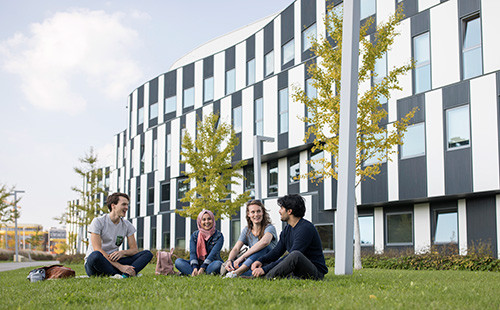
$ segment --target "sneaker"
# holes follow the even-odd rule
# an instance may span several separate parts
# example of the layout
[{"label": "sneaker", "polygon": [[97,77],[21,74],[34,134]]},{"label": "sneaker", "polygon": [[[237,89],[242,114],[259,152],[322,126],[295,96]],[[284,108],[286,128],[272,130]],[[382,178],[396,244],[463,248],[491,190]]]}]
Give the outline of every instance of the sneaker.
[{"label": "sneaker", "polygon": [[226,275],[228,271],[227,270],[225,267],[226,265],[226,263],[223,263],[221,266],[220,270],[220,274],[222,277]]},{"label": "sneaker", "polygon": [[125,274],[116,274],[112,276],[110,276],[110,278],[117,279],[121,279],[128,278],[129,276]]},{"label": "sneaker", "polygon": [[230,272],[228,272],[225,276],[224,278],[235,278],[239,276],[234,272],[232,271]]}]

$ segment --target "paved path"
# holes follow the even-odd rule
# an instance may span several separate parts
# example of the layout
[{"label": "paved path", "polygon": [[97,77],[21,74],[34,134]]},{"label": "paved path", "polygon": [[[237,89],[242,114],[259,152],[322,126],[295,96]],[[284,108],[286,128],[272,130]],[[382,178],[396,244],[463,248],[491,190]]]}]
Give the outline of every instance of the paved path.
[{"label": "paved path", "polygon": [[21,268],[30,267],[47,266],[55,264],[59,264],[59,261],[37,261],[33,262],[18,262],[0,263],[0,272],[11,270],[13,270]]}]

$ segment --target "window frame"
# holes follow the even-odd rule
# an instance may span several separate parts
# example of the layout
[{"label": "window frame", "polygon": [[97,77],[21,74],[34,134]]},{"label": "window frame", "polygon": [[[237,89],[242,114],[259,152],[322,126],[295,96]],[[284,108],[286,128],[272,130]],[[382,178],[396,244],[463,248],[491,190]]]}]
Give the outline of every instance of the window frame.
[{"label": "window frame", "polygon": [[[174,95],[166,98],[164,98],[164,114],[166,114],[176,112],[177,108],[177,97],[178,96]],[[172,103],[172,109],[168,109],[170,103],[171,105]]]},{"label": "window frame", "polygon": [[[282,66],[287,64],[295,59],[295,45],[294,38],[292,38],[281,46],[281,64]],[[291,51],[291,57],[285,58],[285,51]]]},{"label": "window frame", "polygon": [[[158,112],[159,114],[158,106],[158,102],[152,103],[154,104],[149,105],[149,120],[153,120],[154,118],[158,118]],[[152,111],[157,111],[154,113],[152,113]]]},{"label": "window frame", "polygon": [[[254,100],[254,135],[263,135],[264,133],[264,113],[263,109],[264,109],[263,97],[261,97]],[[258,103],[259,101],[261,114],[262,115],[258,115]],[[259,132],[259,128],[258,124],[261,124],[261,132]],[[260,117],[260,118],[257,117],[261,116]]]},{"label": "window frame", "polygon": [[138,113],[137,115],[138,119],[137,124],[139,125],[144,124],[144,106],[140,108],[138,108],[137,113]]},{"label": "window frame", "polygon": [[370,244],[365,244],[361,243],[361,224],[360,227],[360,245],[363,247],[373,247],[375,243],[375,231],[374,214],[372,213],[368,214],[359,214],[358,216],[358,220],[359,222],[359,218],[367,217],[371,217],[372,219],[372,230],[371,234],[372,238],[372,243]]},{"label": "window frame", "polygon": [[[228,95],[235,92],[236,90],[236,68],[233,68],[226,71],[225,72],[225,95]],[[231,76],[228,75],[232,74],[231,75]],[[231,89],[230,87],[231,85]]]},{"label": "window frame", "polygon": [[[195,87],[193,86],[194,87],[187,88],[183,90],[183,107],[184,109],[194,107],[195,103]],[[190,99],[188,103],[188,98]]]},{"label": "window frame", "polygon": [[[384,215],[385,245],[388,246],[413,246],[415,241],[414,224],[414,216],[413,211],[396,211],[392,212],[386,212]],[[411,231],[412,241],[410,242],[398,242],[390,243],[389,240],[389,231],[388,218],[389,216],[398,215],[403,215],[405,214],[410,214],[411,218]]]},{"label": "window frame", "polygon": [[[204,78],[203,83],[203,103],[213,101],[214,97],[214,77],[212,76],[210,77],[208,77]],[[208,92],[208,89],[210,89],[210,92]],[[210,81],[210,83],[206,83]],[[211,97],[209,96],[207,95],[211,95]]]},{"label": "window frame", "polygon": [[[442,209],[435,209],[433,213],[434,223],[432,238],[431,243],[432,241],[432,245],[458,245],[459,243],[459,233],[458,212],[458,208],[444,208]],[[451,213],[455,213],[456,215],[456,242],[435,242],[436,238],[438,226],[438,221],[440,213],[441,214],[449,214]]]},{"label": "window frame", "polygon": [[235,132],[237,134],[242,132],[242,106],[237,106],[232,109],[232,123],[233,129]]},{"label": "window frame", "polygon": [[[462,105],[449,108],[444,110],[445,116],[445,131],[446,129],[445,135],[446,151],[450,151],[462,149],[470,147],[472,142],[471,139],[471,130],[470,109],[470,104],[464,104],[466,105]],[[450,129],[449,125],[450,123],[448,113],[451,111],[456,110],[460,110],[458,109],[463,109],[467,111],[468,117],[468,141],[467,145],[463,145],[452,147],[449,146],[449,129]]]},{"label": "window frame", "polygon": [[[274,196],[278,196],[279,190],[279,167],[278,162],[279,161],[276,160],[268,162],[267,166],[268,182],[268,197]],[[275,173],[270,170],[275,169],[276,169],[276,173],[277,175],[276,180],[276,184],[271,184],[271,173]],[[271,193],[271,189],[276,190],[272,192]]]},{"label": "window frame", "polygon": [[[165,183],[161,183],[160,188],[160,203],[170,202],[171,198],[171,193],[170,182],[163,182]],[[168,190],[168,199],[166,200],[162,199],[164,198],[164,188],[167,188]]]},{"label": "window frame", "polygon": [[[403,139],[403,143],[400,148],[400,159],[402,160],[419,157],[427,155],[426,154],[426,126],[425,122],[419,122],[412,124],[408,125],[407,130]],[[408,143],[404,140],[407,138],[408,130],[410,127],[414,127],[416,126],[422,126],[423,128],[423,152],[421,153],[409,155],[404,155],[404,146]]]},{"label": "window frame", "polygon": [[[288,87],[278,90],[278,134],[288,133],[289,131],[289,92]],[[283,92],[286,92],[286,96],[283,96],[283,98],[286,98],[286,102],[284,102],[282,100],[282,96]],[[285,103],[286,103],[286,109],[284,109],[285,105]],[[286,119],[286,122],[282,121]]]},{"label": "window frame", "polygon": [[318,23],[314,22],[302,31],[302,47],[301,51],[304,52],[308,51],[312,46],[312,41],[311,34],[314,39],[317,38],[317,24]]},{"label": "window frame", "polygon": [[246,85],[248,86],[255,83],[256,79],[256,60],[257,59],[253,58],[249,60],[248,60],[246,64]]},{"label": "window frame", "polygon": [[318,223],[313,225],[318,233],[319,236],[320,234],[319,230],[318,232],[318,227],[324,227],[331,226],[332,230],[331,231],[332,249],[329,249],[325,250],[323,246],[324,239],[321,239],[321,243],[322,251],[325,253],[334,253],[335,249],[335,227],[333,223]]},{"label": "window frame", "polygon": [[294,180],[292,177],[291,173],[292,165],[291,164],[293,159],[297,158],[297,161],[293,166],[298,165],[299,171],[298,175],[296,176],[300,176],[300,155],[298,154],[296,155],[294,155],[287,158],[288,174],[288,184],[295,184],[300,182],[300,179]]},{"label": "window frame", "polygon": [[[484,73],[484,59],[482,43],[483,43],[482,32],[482,23],[480,11],[472,14],[461,19],[461,30],[460,45],[461,49],[460,53],[461,61],[461,72],[462,80],[471,79],[480,76]],[[465,59],[464,54],[471,51],[476,50],[474,49],[479,49],[480,58],[481,64],[480,69],[481,69],[479,73],[475,75],[466,76],[465,73],[466,66],[465,65]],[[467,27],[468,23],[477,19],[479,20],[479,44],[472,47],[464,48],[467,31]]]},{"label": "window frame", "polygon": [[[412,37],[412,57],[416,60],[415,65],[412,71],[413,81],[413,94],[417,94],[422,93],[428,91],[432,89],[432,78],[431,53],[431,49],[430,30],[425,32],[421,33]],[[416,59],[417,43],[417,39],[424,37],[422,36],[427,36],[428,56],[428,60],[420,62]],[[428,84],[428,88],[422,88],[417,89],[417,80],[418,82],[417,75],[417,70],[425,68],[425,66],[429,68]]]},{"label": "window frame", "polygon": [[[274,50],[272,50],[270,51],[264,55],[264,77],[266,77],[272,75],[274,72],[275,67],[274,54]],[[271,69],[268,73],[268,65],[270,65]],[[270,59],[270,63],[269,61]]]}]

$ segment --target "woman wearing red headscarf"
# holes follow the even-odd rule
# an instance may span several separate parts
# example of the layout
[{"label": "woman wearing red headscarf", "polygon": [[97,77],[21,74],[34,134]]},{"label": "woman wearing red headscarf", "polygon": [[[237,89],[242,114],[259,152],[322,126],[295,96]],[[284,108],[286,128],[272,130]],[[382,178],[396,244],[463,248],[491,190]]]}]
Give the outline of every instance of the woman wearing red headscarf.
[{"label": "woman wearing red headscarf", "polygon": [[213,213],[208,210],[202,210],[197,217],[197,224],[198,230],[193,233],[190,240],[190,261],[180,258],[176,259],[175,264],[176,267],[182,274],[195,276],[203,274],[217,274],[220,272],[220,268],[223,262],[220,256],[220,251],[223,245],[224,239],[222,233],[215,228],[215,218]]}]

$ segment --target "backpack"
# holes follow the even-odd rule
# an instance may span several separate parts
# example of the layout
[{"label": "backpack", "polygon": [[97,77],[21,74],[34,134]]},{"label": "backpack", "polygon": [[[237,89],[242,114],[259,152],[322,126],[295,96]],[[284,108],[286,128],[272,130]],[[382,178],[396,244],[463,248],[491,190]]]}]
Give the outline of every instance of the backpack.
[{"label": "backpack", "polygon": [[155,274],[168,275],[174,275],[178,274],[178,273],[174,271],[174,264],[172,258],[172,256],[176,256],[173,254],[174,247],[169,251],[171,252],[162,251],[158,251],[157,254],[157,263],[155,271]]},{"label": "backpack", "polygon": [[64,267],[63,265],[52,265],[50,266],[46,266],[34,269],[30,271],[27,277],[31,282],[35,282],[47,279],[57,279],[73,277],[75,276],[75,271],[68,267]]}]

